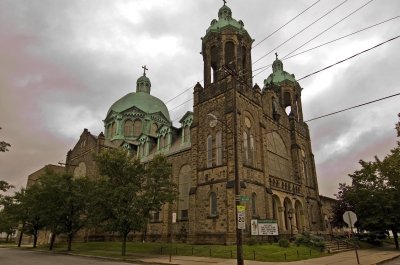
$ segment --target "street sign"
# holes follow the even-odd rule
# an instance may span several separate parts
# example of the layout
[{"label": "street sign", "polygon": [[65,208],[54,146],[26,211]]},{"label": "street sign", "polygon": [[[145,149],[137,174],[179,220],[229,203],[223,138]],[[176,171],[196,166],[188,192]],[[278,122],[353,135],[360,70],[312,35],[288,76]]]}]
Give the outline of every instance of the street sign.
[{"label": "street sign", "polygon": [[343,215],[343,220],[350,228],[354,227],[355,222],[356,224],[357,219],[357,215],[352,211],[346,211]]},{"label": "street sign", "polygon": [[245,206],[241,205],[237,205],[237,225],[238,227],[236,228],[244,230],[245,228]]}]

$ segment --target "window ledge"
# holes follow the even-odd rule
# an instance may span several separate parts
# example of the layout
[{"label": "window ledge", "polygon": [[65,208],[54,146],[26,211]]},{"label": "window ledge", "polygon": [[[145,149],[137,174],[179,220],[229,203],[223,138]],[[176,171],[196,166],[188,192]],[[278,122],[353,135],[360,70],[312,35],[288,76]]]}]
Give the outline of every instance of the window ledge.
[{"label": "window ledge", "polygon": [[207,219],[217,219],[219,216],[219,214],[214,214],[216,215],[209,215],[208,214]]}]

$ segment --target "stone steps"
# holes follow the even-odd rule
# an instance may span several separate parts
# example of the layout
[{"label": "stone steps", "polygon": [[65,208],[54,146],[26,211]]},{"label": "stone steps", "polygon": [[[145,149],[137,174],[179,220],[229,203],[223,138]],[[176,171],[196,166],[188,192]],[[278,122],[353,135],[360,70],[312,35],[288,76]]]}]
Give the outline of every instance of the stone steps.
[{"label": "stone steps", "polygon": [[352,250],[354,250],[354,246],[346,242],[337,240],[332,240],[334,241],[325,241],[325,249],[326,249],[328,253],[335,253],[347,251]]}]

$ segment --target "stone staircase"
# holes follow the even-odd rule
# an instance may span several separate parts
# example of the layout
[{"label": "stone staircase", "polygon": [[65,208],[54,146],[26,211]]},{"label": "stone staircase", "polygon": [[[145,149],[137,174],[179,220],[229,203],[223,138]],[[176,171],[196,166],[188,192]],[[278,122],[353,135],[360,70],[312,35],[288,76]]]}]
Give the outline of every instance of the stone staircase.
[{"label": "stone staircase", "polygon": [[333,240],[325,241],[325,248],[328,253],[335,253],[347,251],[352,250],[354,250],[354,245],[349,243],[345,241],[335,239]]}]

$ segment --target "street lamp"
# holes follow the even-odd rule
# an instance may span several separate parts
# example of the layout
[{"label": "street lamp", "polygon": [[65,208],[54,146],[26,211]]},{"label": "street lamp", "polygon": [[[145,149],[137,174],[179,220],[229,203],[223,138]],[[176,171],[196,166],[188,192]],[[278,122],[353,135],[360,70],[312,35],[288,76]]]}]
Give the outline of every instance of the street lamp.
[{"label": "street lamp", "polygon": [[[226,130],[233,134],[234,154],[234,168],[235,190],[235,198],[236,230],[236,234],[237,256],[237,265],[244,265],[243,248],[243,241],[242,230],[238,227],[239,222],[238,217],[238,206],[240,206],[240,182],[238,166],[238,161],[237,138],[237,117],[236,98],[235,94],[234,101],[234,118],[233,116],[234,123],[234,127],[233,132],[226,123],[219,120],[214,114],[210,113],[206,114],[211,118],[209,125],[211,128],[215,127],[218,122],[219,122],[225,126]],[[236,93],[236,89],[235,90]]]},{"label": "street lamp", "polygon": [[293,214],[293,210],[291,207],[288,211],[288,216],[290,223],[290,239],[291,241],[293,237],[292,222]]}]

